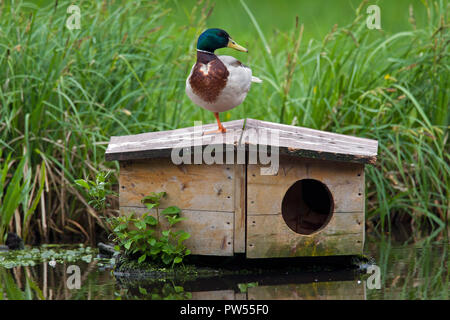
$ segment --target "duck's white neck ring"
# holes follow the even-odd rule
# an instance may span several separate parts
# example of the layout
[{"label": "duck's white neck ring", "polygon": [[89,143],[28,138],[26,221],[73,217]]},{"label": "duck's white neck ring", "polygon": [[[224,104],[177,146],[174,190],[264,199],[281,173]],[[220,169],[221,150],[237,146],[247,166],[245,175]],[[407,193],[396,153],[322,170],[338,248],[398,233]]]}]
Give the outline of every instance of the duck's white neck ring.
[{"label": "duck's white neck ring", "polygon": [[199,52],[210,54],[214,54],[214,53],[207,51],[199,49],[196,50]]}]

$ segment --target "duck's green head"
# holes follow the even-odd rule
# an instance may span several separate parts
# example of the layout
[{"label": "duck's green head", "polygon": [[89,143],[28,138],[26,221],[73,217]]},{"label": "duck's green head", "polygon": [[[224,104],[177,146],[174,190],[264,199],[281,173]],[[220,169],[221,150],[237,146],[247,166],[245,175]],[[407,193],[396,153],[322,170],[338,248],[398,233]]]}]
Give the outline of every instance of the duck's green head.
[{"label": "duck's green head", "polygon": [[212,29],[208,29],[201,34],[198,39],[197,45],[197,49],[213,53],[217,49],[228,47],[244,52],[248,52],[247,49],[239,45],[233,40],[231,38],[227,32],[221,29],[214,28]]}]

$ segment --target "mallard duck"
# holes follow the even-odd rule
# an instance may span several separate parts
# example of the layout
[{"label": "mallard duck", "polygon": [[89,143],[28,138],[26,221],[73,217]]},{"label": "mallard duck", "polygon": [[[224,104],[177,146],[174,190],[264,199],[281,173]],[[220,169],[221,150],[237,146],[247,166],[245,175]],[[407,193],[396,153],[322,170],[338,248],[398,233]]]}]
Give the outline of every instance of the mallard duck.
[{"label": "mallard duck", "polygon": [[262,82],[259,78],[252,76],[252,72],[250,68],[231,56],[215,55],[214,51],[218,49],[228,47],[244,52],[248,52],[247,49],[239,45],[231,38],[227,32],[221,29],[214,28],[205,30],[199,37],[197,43],[197,60],[193,67],[186,81],[186,92],[190,99],[197,105],[205,109],[213,112],[218,124],[218,130],[211,132],[218,133],[224,133],[226,130],[220,121],[219,112],[224,112],[234,108],[242,103],[246,97],[252,82]]}]

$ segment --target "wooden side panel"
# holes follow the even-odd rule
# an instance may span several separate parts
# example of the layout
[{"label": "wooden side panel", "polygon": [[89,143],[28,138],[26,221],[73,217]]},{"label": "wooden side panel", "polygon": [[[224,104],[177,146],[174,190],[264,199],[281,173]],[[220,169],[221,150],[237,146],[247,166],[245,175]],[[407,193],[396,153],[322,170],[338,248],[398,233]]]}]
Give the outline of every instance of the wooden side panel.
[{"label": "wooden side panel", "polygon": [[[247,177],[248,181],[247,190],[247,258],[309,256],[346,255],[362,253],[364,238],[364,166],[360,164],[335,162],[306,159],[296,159],[280,157],[280,166],[277,176],[264,176],[260,175],[259,165],[248,165]],[[304,235],[297,233],[288,227],[282,216],[282,204],[283,198],[288,189],[297,181],[303,179],[317,179],[326,185],[332,194],[334,205],[334,210],[331,218],[325,227],[310,235]]]},{"label": "wooden side panel", "polygon": [[247,252],[246,256],[249,258],[261,258],[284,257],[341,255],[361,254],[363,247],[363,222],[364,215],[361,211],[360,213],[338,213],[333,216],[327,226],[321,230],[311,235],[302,235],[295,232],[287,226],[281,214],[275,215],[249,215],[247,223]]},{"label": "wooden side panel", "polygon": [[235,207],[234,230],[234,253],[241,253],[245,252],[246,218],[246,171],[246,165],[235,165],[235,182],[234,186]]},{"label": "wooden side panel", "polygon": [[249,215],[256,214],[277,214],[281,213],[281,203],[286,192],[296,181],[303,179],[312,179],[319,180],[327,186],[333,196],[335,212],[359,212],[364,211],[364,165],[360,164],[295,158],[287,157],[280,157],[280,162],[277,176],[260,175],[260,166],[255,164],[248,164],[248,190],[247,209]]},{"label": "wooden side panel", "polygon": [[234,165],[174,165],[170,159],[150,159],[148,160],[135,160],[127,162],[121,162],[121,169],[119,181],[120,187],[120,206],[144,207],[140,200],[152,192],[166,192],[167,196],[162,200],[161,205],[162,208],[175,205],[183,209],[197,210],[234,212],[234,194],[235,189],[234,182]]},{"label": "wooden side panel", "polygon": [[[185,241],[186,246],[191,250],[192,254],[229,256],[233,255],[234,214],[230,212],[197,211],[192,210],[182,210],[182,216],[188,219],[180,222],[173,228],[174,231],[179,230],[183,230],[191,234],[191,237]],[[134,211],[137,215],[149,211],[145,208],[130,207],[121,207],[121,214],[128,214]],[[167,222],[164,218],[160,217],[161,224],[167,226]],[[153,209],[151,215],[156,217],[156,211]]]}]

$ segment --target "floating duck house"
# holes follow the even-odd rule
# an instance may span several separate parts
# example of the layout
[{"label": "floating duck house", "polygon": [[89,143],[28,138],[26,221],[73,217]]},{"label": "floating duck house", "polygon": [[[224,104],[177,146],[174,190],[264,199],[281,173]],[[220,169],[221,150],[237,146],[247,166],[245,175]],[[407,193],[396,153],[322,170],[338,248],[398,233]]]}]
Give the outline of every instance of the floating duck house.
[{"label": "floating duck house", "polygon": [[105,156],[107,160],[120,162],[119,192],[120,190],[120,214],[141,213],[148,211],[140,200],[152,192],[167,192],[161,203],[161,208],[178,205],[186,219],[175,226],[188,232],[192,235],[185,243],[193,254],[230,256],[242,252],[249,258],[346,255],[362,254],[364,242],[365,212],[365,187],[364,166],[376,163],[378,141],[305,128],[250,119],[223,122],[227,133],[203,134],[216,128],[216,124],[211,124],[167,131],[146,133],[135,135],[111,137]]}]

